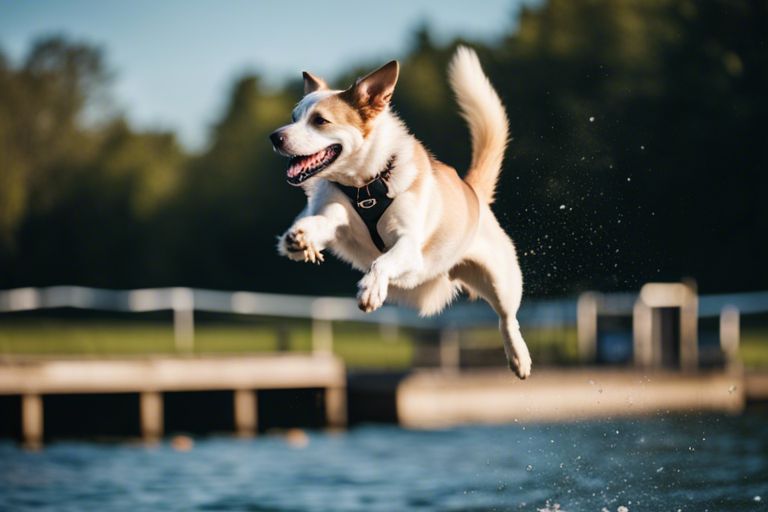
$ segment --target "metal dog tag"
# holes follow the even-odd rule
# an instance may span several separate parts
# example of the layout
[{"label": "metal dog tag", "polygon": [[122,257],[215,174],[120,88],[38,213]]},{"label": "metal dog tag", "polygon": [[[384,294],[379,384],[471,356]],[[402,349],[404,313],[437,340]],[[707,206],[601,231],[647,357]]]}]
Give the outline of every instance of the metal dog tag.
[{"label": "metal dog tag", "polygon": [[365,209],[368,209],[373,207],[377,204],[377,200],[374,198],[368,198],[357,203],[358,207]]}]

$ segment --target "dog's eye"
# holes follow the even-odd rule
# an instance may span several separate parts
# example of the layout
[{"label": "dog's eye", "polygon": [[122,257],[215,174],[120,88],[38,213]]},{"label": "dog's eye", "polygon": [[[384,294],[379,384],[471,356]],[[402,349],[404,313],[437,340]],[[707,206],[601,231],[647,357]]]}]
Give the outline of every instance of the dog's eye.
[{"label": "dog's eye", "polygon": [[319,126],[324,125],[329,123],[329,121],[321,116],[319,115],[315,115],[312,121],[314,125]]}]

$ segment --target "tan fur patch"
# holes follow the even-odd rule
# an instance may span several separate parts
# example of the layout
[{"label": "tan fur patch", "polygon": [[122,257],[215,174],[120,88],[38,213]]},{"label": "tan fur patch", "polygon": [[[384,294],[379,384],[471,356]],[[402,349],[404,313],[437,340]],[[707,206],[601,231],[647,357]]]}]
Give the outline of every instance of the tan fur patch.
[{"label": "tan fur patch", "polygon": [[462,238],[469,239],[477,228],[479,216],[479,203],[476,194],[458,175],[455,169],[439,161],[427,152],[420,143],[416,142],[414,154],[414,160],[420,170],[420,174],[431,173],[434,178],[445,206],[444,211],[445,216],[438,229],[423,243],[422,250],[425,254],[430,253],[438,241],[455,237],[458,232]]},{"label": "tan fur patch", "polygon": [[339,98],[358,114],[363,124],[362,130],[364,137],[367,137],[371,130],[371,122],[377,115],[381,113],[381,109],[366,101],[362,101],[357,96],[354,86],[338,94]]},{"label": "tan fur patch", "polygon": [[346,91],[321,100],[317,103],[314,109],[315,112],[333,123],[349,125],[356,127],[362,132],[365,138],[370,131],[370,128],[359,111],[343,97]]}]

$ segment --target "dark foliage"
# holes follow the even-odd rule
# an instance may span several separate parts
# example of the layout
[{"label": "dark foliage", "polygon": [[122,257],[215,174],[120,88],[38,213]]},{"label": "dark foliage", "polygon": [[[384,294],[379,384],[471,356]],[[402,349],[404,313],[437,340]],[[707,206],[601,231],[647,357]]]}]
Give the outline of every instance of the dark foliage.
[{"label": "dark foliage", "polygon": [[[474,45],[508,108],[513,133],[495,210],[518,244],[530,295],[561,295],[585,289],[635,289],[645,281],[696,278],[704,292],[768,288],[768,162],[765,147],[768,142],[768,3],[764,0],[661,1],[621,0],[551,0],[539,7],[522,11],[515,29],[503,40],[490,46]],[[257,76],[244,76],[233,86],[228,105],[210,135],[210,147],[200,155],[186,155],[172,134],[133,131],[105,101],[109,76],[100,49],[59,38],[38,41],[22,65],[14,67],[0,54],[0,288],[32,285],[77,284],[110,287],[185,285],[215,288],[349,295],[358,276],[330,258],[322,268],[292,263],[275,255],[275,238],[303,207],[303,193],[284,184],[283,162],[271,152],[266,135],[285,121],[300,92],[299,81],[277,91],[265,89]],[[437,46],[423,28],[406,56],[394,104],[411,129],[437,156],[463,172],[470,156],[468,132],[457,114],[444,74],[455,45]],[[348,72],[335,85],[346,86],[361,69]]]}]

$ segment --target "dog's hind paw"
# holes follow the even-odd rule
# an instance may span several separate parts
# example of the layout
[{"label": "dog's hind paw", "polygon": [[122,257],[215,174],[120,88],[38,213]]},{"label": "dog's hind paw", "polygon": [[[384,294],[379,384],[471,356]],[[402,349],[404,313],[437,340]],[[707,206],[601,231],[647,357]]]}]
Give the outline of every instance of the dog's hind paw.
[{"label": "dog's hind paw", "polygon": [[508,365],[511,371],[515,373],[517,377],[524,380],[531,375],[532,361],[529,354],[526,353],[519,356],[515,356],[508,360]]},{"label": "dog's hind paw", "polygon": [[388,280],[377,273],[372,271],[365,275],[358,284],[359,291],[357,296],[359,308],[364,312],[369,313],[374,311],[382,306],[386,298],[388,289]]}]

